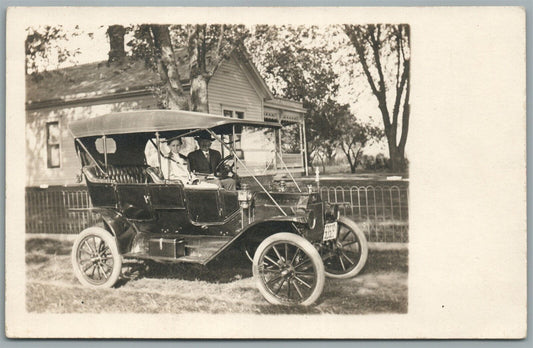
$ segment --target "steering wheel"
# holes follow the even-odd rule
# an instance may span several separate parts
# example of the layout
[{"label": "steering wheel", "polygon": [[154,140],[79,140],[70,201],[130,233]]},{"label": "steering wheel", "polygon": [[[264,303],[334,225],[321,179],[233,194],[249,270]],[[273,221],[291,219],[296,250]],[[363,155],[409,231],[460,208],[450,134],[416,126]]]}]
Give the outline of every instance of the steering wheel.
[{"label": "steering wheel", "polygon": [[214,173],[215,177],[222,178],[222,179],[227,178],[236,178],[235,167],[235,161],[232,155],[229,155],[222,159],[219,163],[215,169]]}]

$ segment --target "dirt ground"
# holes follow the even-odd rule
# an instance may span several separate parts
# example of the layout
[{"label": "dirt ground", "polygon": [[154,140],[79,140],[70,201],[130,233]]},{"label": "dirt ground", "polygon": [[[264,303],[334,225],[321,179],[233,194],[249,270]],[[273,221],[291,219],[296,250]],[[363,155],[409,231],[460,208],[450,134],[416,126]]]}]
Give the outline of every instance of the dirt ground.
[{"label": "dirt ground", "polygon": [[370,249],[367,264],[360,275],[348,280],[327,279],[322,295],[316,304],[310,307],[287,307],[270,305],[264,300],[256,286],[251,273],[251,263],[237,250],[229,252],[226,256],[216,260],[208,267],[189,264],[165,265],[148,265],[138,262],[127,263],[124,268],[125,277],[113,288],[94,290],[83,287],[74,276],[70,260],[71,241],[46,238],[31,238],[26,241],[26,306],[28,312],[71,313],[131,312],[136,313],[247,313],[270,314],[304,314],[322,313],[345,314],[388,313],[407,313],[408,250],[406,246],[389,247],[385,244]]}]

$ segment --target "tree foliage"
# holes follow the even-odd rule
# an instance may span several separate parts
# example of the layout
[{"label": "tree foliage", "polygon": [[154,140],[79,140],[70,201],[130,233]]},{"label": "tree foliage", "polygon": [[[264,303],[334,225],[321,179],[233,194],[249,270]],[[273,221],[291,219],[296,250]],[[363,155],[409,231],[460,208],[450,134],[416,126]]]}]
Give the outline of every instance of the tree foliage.
[{"label": "tree foliage", "polygon": [[[123,64],[127,53],[135,59],[143,59],[147,65],[157,71],[162,81],[162,86],[153,86],[161,108],[180,109],[208,112],[207,95],[207,84],[224,60],[233,53],[238,54],[244,40],[250,33],[244,25],[203,24],[193,25],[166,25],[143,24],[126,27],[119,25],[111,25],[106,29],[110,44],[108,64]],[[31,27],[27,29],[26,46],[26,70],[28,74],[56,68],[62,63],[73,58],[81,52],[64,44],[71,38],[83,34],[77,25],[74,29],[66,29],[62,26]],[[180,76],[178,64],[184,64],[190,72],[190,76]],[[188,93],[186,93],[183,83],[186,78],[190,84]],[[185,55],[175,53],[185,50]],[[124,43],[128,48],[128,52],[124,49]],[[51,64],[52,60],[56,62],[55,66]],[[85,33],[91,37],[93,33]],[[126,34],[128,39],[125,44]]]},{"label": "tree foliage", "polygon": [[336,94],[338,90],[337,77],[332,66],[332,58],[333,50],[327,47],[318,27],[314,26],[275,26],[259,25],[254,28],[253,37],[247,41],[247,47],[250,52],[255,63],[271,88],[274,95],[311,104],[315,104]]},{"label": "tree foliage", "polygon": [[379,24],[362,26],[350,25],[344,25],[343,29],[355,49],[358,62],[361,66],[367,81],[377,101],[383,122],[385,135],[387,139],[393,171],[403,170],[405,166],[405,148],[408,132],[410,110],[409,106],[410,88],[410,30],[408,25],[385,25]]},{"label": "tree foliage", "polygon": [[353,173],[365,145],[380,138],[383,133],[376,127],[362,124],[351,112],[349,105],[339,103],[336,98],[339,91],[339,77],[335,70],[335,54],[338,48],[330,45],[329,39],[338,33],[332,28],[321,28],[314,26],[255,26],[254,35],[246,42],[255,62],[263,76],[272,89],[274,95],[303,102],[303,106],[307,111],[305,117],[307,133],[309,164],[317,157],[322,163],[331,162],[341,148],[349,163]]},{"label": "tree foliage", "polygon": [[[239,48],[248,34],[248,30],[243,25],[206,25],[154,25],[146,24],[130,28],[134,31],[133,39],[128,42],[134,57],[141,58],[150,66],[157,70],[163,82],[163,87],[158,92],[162,107],[169,108],[188,109],[194,111],[208,112],[207,95],[207,84],[224,60]],[[183,77],[179,73],[178,64],[186,64],[190,72],[190,91],[188,97],[184,92],[182,81]],[[185,50],[187,55],[180,55],[176,54],[178,50]]]},{"label": "tree foliage", "polygon": [[60,64],[73,59],[80,53],[79,49],[73,48],[68,48],[64,43],[68,41],[71,37],[80,35],[80,30],[77,25],[73,30],[66,30],[62,25],[57,26],[45,26],[29,27],[26,29],[27,35],[25,40],[26,70],[26,74],[32,75],[34,78],[38,78],[38,73],[57,68]]},{"label": "tree foliage", "polygon": [[133,38],[126,43],[131,48],[131,53],[134,59],[143,59],[147,66],[157,71],[162,82],[161,86],[154,86],[154,91],[160,107],[167,109],[190,109],[189,99],[184,90],[179,72],[177,60],[172,43],[168,25],[154,25],[145,24],[128,28],[129,31],[133,31]]},{"label": "tree foliage", "polygon": [[378,127],[372,125],[359,123],[351,114],[342,118],[344,119],[343,126],[344,131],[339,134],[338,143],[339,146],[346,158],[350,166],[351,173],[355,173],[357,166],[361,160],[361,156],[366,145],[383,137],[383,131]]},{"label": "tree foliage", "polygon": [[321,108],[319,113],[315,113],[309,118],[308,123],[311,135],[320,146],[316,149],[318,157],[325,157],[329,162],[336,154],[338,149],[340,149],[350,165],[351,172],[355,173],[357,165],[361,158],[364,148],[373,141],[377,141],[383,137],[383,133],[379,127],[359,122],[355,116],[350,111],[349,105],[346,104],[342,105],[329,98]]},{"label": "tree foliage", "polygon": [[[145,61],[146,65],[158,73],[162,83],[153,87],[161,108],[190,110],[208,112],[207,87],[210,80],[225,59],[233,55],[242,55],[253,61],[275,96],[302,102],[307,111],[305,115],[309,163],[316,157],[328,162],[338,155],[344,154],[354,172],[365,145],[386,135],[393,169],[398,170],[403,166],[409,119],[409,78],[410,68],[409,27],[405,25],[377,25],[332,27],[300,26],[274,26],[260,25],[249,27],[238,25],[207,24],[189,25],[165,25],[143,24],[126,27],[115,25],[107,28],[110,45],[108,64],[123,64],[126,55]],[[27,62],[26,69],[28,74],[54,68],[52,61],[58,64],[75,58],[79,52],[65,44],[71,37],[83,34],[79,27],[66,29],[61,26],[27,28],[26,49]],[[352,66],[360,66],[362,75],[377,101],[384,125],[384,131],[362,123],[351,111],[349,105],[339,102],[340,77],[338,67],[351,58],[342,50],[351,48],[356,61]],[[294,143],[289,144],[288,149],[299,150],[299,134],[293,131],[291,137]],[[343,38],[342,47],[331,43],[332,37]],[[353,93],[352,105],[357,102],[358,95]],[[350,39],[347,45],[344,34]],[[185,72],[190,75],[180,76]]]},{"label": "tree foliage", "polygon": [[335,152],[335,146],[332,141],[330,129],[324,126],[326,114],[330,115],[336,112],[334,98],[338,90],[337,76],[333,68],[332,58],[333,50],[326,45],[318,27],[312,26],[274,26],[260,25],[253,28],[253,34],[246,44],[254,62],[275,96],[302,102],[307,112],[305,116],[307,131],[306,135],[308,148],[309,164],[316,157],[324,156],[331,160]]}]

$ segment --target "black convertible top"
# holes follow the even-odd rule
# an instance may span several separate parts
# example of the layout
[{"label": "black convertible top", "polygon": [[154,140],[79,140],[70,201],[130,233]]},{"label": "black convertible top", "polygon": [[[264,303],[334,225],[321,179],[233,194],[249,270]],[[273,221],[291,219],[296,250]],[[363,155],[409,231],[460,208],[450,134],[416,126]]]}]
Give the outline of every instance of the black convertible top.
[{"label": "black convertible top", "polygon": [[277,123],[231,118],[204,113],[176,110],[141,110],[113,113],[78,121],[71,122],[69,126],[70,131],[75,138],[109,135],[113,135],[133,133],[166,132],[176,131],[180,133],[197,130],[210,129],[219,134],[227,134],[231,133],[233,125],[244,126],[250,126],[274,128],[280,128],[281,124]]}]

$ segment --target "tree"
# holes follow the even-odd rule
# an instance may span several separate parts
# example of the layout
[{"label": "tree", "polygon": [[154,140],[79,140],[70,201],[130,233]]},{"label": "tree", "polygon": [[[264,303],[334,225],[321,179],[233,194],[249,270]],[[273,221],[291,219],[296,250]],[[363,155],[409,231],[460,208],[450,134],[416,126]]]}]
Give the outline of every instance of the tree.
[{"label": "tree", "polygon": [[308,163],[312,163],[315,157],[320,157],[322,162],[331,160],[335,154],[336,148],[331,137],[330,127],[323,118],[325,114],[330,115],[336,112],[334,108],[334,97],[338,90],[337,75],[333,68],[333,59],[334,47],[328,47],[327,38],[319,28],[314,26],[275,26],[259,25],[254,27],[252,35],[246,42],[246,46],[251,55],[253,61],[275,96],[303,102],[303,107],[308,111],[305,113]]},{"label": "tree", "polygon": [[31,75],[35,79],[42,77],[39,73],[57,68],[62,63],[74,59],[76,55],[80,53],[78,49],[67,48],[64,44],[71,37],[80,35],[80,31],[78,26],[69,31],[60,25],[55,27],[49,26],[29,27],[26,29],[27,35],[25,40],[26,70],[26,74]]},{"label": "tree", "polygon": [[[373,94],[377,100],[384,126],[385,135],[387,139],[390,157],[393,171],[399,171],[405,169],[405,147],[408,133],[410,110],[409,106],[410,86],[410,32],[409,25],[383,25],[379,24],[362,26],[344,25],[343,29],[356,51],[356,55]],[[398,130],[401,126],[399,142],[398,141]]]},{"label": "tree", "polygon": [[338,141],[346,130],[343,124],[344,120],[344,115],[349,114],[349,106],[340,104],[331,98],[328,98],[324,103],[320,104],[317,108],[312,110],[313,111],[306,120],[308,132],[310,139],[308,142],[309,147],[315,156],[321,159],[324,173],[325,171],[325,162],[331,163],[337,151],[339,145]]},{"label": "tree", "polygon": [[[148,66],[158,72],[162,82],[162,86],[153,86],[160,107],[172,109],[186,109],[194,111],[208,112],[207,87],[210,79],[225,60],[233,53],[239,54],[239,48],[243,48],[243,41],[248,35],[248,29],[242,25],[165,25],[143,24],[127,27],[112,25],[107,28],[110,45],[108,64],[123,64],[127,55],[124,43],[125,34],[129,32],[134,33],[126,44],[129,48],[130,54],[135,58],[142,58]],[[51,68],[56,68],[62,63],[74,57],[79,51],[68,48],[63,44],[73,36],[80,35],[81,31],[77,25],[75,29],[66,29],[61,26],[46,26],[35,28],[28,28],[26,42],[27,73],[41,72]],[[186,60],[179,63],[186,65],[190,72],[189,76],[179,76],[177,49],[187,50]],[[189,94],[184,91],[183,78],[189,78],[191,83]],[[52,61],[58,62],[55,66],[51,66]],[[87,33],[90,37],[93,33]]]},{"label": "tree", "polygon": [[319,157],[323,154],[330,162],[340,149],[345,156],[350,166],[351,173],[355,173],[357,165],[360,161],[364,148],[373,141],[383,138],[383,131],[378,127],[371,125],[361,123],[350,111],[349,105],[345,104],[343,105],[330,98],[321,107],[318,113],[314,114],[309,123],[313,138],[314,148],[319,151]]},{"label": "tree", "polygon": [[345,114],[342,120],[344,127],[344,131],[339,136],[338,144],[344,154],[345,155],[350,166],[351,173],[356,173],[356,168],[361,159],[361,156],[366,145],[373,141],[381,139],[383,136],[383,131],[378,127],[366,124],[360,124],[352,114]]},{"label": "tree", "polygon": [[147,66],[157,71],[162,82],[161,86],[154,86],[154,93],[158,100],[160,107],[167,109],[190,109],[189,99],[183,87],[177,63],[177,58],[174,51],[168,25],[152,25],[144,24],[128,29],[134,32],[133,38],[126,44],[131,47],[132,55],[135,59],[143,58]]},{"label": "tree", "polygon": [[[249,32],[243,25],[178,25],[174,26],[166,25],[151,25],[147,24],[132,28],[135,37],[127,44],[132,48],[132,52],[134,56],[143,58],[147,64],[157,70],[163,82],[163,87],[159,90],[158,95],[163,107],[173,109],[188,109],[193,111],[208,112],[207,93],[208,82],[220,66],[237,48],[242,46],[242,42]],[[178,68],[178,58],[175,51],[183,48],[187,50],[187,63],[190,73],[190,88],[189,97],[185,94]]]}]

